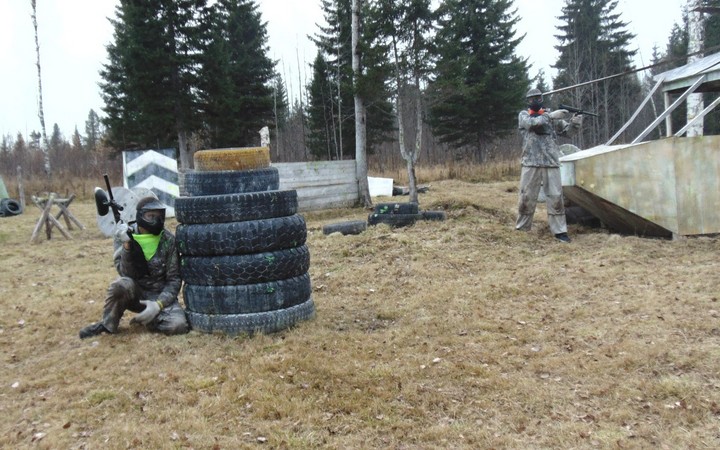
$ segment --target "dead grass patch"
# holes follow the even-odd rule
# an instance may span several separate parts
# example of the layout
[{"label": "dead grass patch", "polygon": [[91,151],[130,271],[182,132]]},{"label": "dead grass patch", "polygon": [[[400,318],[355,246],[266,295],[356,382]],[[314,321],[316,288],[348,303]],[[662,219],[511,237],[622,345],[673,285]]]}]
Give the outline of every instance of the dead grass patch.
[{"label": "dead grass patch", "polygon": [[614,235],[602,230],[571,227],[572,245],[559,245],[548,233],[544,210],[538,211],[536,228],[528,234],[513,230],[516,195],[513,181],[484,184],[439,179],[420,199],[422,209],[445,209],[449,219],[395,230],[381,224],[355,236],[322,235],[324,223],[367,218],[367,211],[359,208],[306,214],[316,320],[271,336],[233,337],[197,333],[174,337],[149,334],[122,321],[120,334],[82,341],[76,336],[79,328],[99,317],[106,285],[114,278],[110,241],[96,230],[93,203],[79,202],[72,208],[87,227],[70,242],[60,236],[33,246],[28,241],[39,212],[30,209],[21,216],[0,219],[0,346],[4,363],[0,378],[0,447],[7,448],[421,448],[717,448],[720,444],[720,351],[718,239],[656,240]]}]

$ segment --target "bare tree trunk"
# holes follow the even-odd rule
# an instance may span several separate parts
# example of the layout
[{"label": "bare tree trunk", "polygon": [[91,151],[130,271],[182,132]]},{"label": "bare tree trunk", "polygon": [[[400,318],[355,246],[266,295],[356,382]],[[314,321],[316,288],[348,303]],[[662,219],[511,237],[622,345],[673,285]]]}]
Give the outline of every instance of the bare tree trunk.
[{"label": "bare tree trunk", "polygon": [[18,190],[18,194],[21,210],[24,211],[25,209],[25,198],[23,182],[22,173],[22,168],[18,164],[17,169],[17,176]]},{"label": "bare tree trunk", "polygon": [[[276,146],[275,155],[275,159],[279,159],[280,149],[281,145],[281,141],[279,125],[278,117],[277,104],[277,85],[278,81],[276,79],[273,88],[273,110],[275,126],[276,134],[275,148]],[[272,152],[272,145],[270,149]]]},{"label": "bare tree trunk", "polygon": [[396,74],[396,87],[397,91],[396,102],[398,126],[398,139],[401,156],[405,160],[408,176],[409,198],[409,202],[418,202],[417,183],[415,173],[415,166],[422,142],[422,114],[420,100],[419,76],[415,71],[414,76],[418,96],[415,100],[416,126],[415,134],[416,139],[414,148],[410,151],[406,148],[405,141],[404,112],[404,101],[403,97],[406,91],[401,73],[399,58],[395,36],[392,36],[392,42]]},{"label": "bare tree trunk", "polygon": [[190,168],[190,153],[188,149],[188,145],[187,132],[183,130],[179,130],[178,133],[179,157],[180,157],[180,168],[185,170]]},{"label": "bare tree trunk", "polygon": [[301,114],[302,134],[303,150],[304,160],[307,161],[309,160],[308,155],[306,138],[306,134],[305,117],[303,110],[302,95],[302,81],[301,68],[299,58],[299,51],[296,46],[296,56],[298,68],[299,93],[298,97]]},{"label": "bare tree trunk", "polygon": [[32,20],[34,29],[37,60],[36,64],[38,76],[38,112],[43,140],[44,166],[44,170],[49,178],[51,175],[51,167],[49,149],[49,143],[47,138],[44,114],[42,88],[41,66],[40,59],[40,53],[37,22],[36,7],[36,0],[31,0],[32,11]]},{"label": "bare tree trunk", "polygon": [[[366,112],[363,100],[356,88],[354,94],[355,126],[355,134],[356,172],[358,180],[360,199],[364,207],[368,207],[372,206],[372,201],[370,196],[367,176],[368,172],[366,148]],[[360,9],[362,0],[352,0],[352,67],[354,78],[354,82],[356,86],[361,75],[360,67],[359,38]]]},{"label": "bare tree trunk", "polygon": [[[696,53],[703,50],[704,25],[703,14],[700,10],[703,0],[688,0],[688,54]],[[690,95],[687,99],[687,112],[686,116],[688,122],[697,117],[704,108],[703,94],[698,93]],[[703,135],[704,121],[705,120],[701,119],[687,130],[687,137]],[[696,54],[698,55],[688,56],[688,64],[696,61],[702,58],[703,54]]]},{"label": "bare tree trunk", "polygon": [[[340,41],[341,27],[338,31],[337,52],[337,83],[338,105],[338,132],[339,146],[337,151],[338,155],[338,160],[343,160],[343,146],[342,117],[342,100],[341,77],[341,53],[340,55],[341,48]],[[341,22],[338,22],[340,28],[341,26]]]}]

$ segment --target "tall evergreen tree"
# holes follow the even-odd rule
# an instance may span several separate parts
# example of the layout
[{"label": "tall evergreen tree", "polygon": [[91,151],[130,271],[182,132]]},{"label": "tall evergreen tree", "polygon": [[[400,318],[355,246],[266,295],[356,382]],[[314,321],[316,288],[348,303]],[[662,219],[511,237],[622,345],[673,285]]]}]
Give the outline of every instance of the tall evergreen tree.
[{"label": "tall evergreen tree", "polygon": [[284,81],[280,75],[276,74],[272,82],[274,108],[274,116],[276,124],[276,128],[281,129],[284,127],[288,120],[289,114],[289,105],[287,89]]},{"label": "tall evergreen tree", "polygon": [[53,131],[49,141],[49,151],[51,152],[51,156],[56,160],[60,159],[63,148],[64,138],[57,123],[53,124]]},{"label": "tall evergreen tree", "polygon": [[[561,54],[554,67],[559,71],[553,82],[555,89],[571,86],[631,70],[634,51],[628,50],[629,43],[635,36],[626,29],[627,25],[616,11],[618,0],[567,0],[560,17],[562,24],[558,26],[560,44],[555,47]],[[607,141],[629,118],[640,99],[640,84],[637,78],[626,76],[588,85],[557,94],[554,100],[581,108],[597,111],[601,116],[596,121],[583,127],[583,134],[576,140],[580,147],[593,146]]]},{"label": "tall evergreen tree", "polygon": [[529,82],[526,60],[517,56],[516,50],[521,38],[517,38],[514,28],[518,20],[510,0],[446,0],[438,9],[438,31],[435,39],[438,55],[438,61],[435,68],[435,78],[430,85],[431,100],[429,120],[435,134],[441,141],[455,145],[472,147],[480,161],[484,158],[483,148],[487,141],[505,135],[517,128],[517,113],[524,105]]},{"label": "tall evergreen tree", "polygon": [[85,123],[85,134],[86,132],[85,145],[86,149],[90,152],[96,151],[100,141],[102,130],[101,132],[101,127],[100,120],[96,112],[92,109],[88,112],[88,117]]},{"label": "tall evergreen tree", "polygon": [[274,126],[272,82],[274,78],[274,62],[267,57],[268,49],[266,24],[262,22],[257,3],[251,0],[220,0],[207,10],[205,18],[205,38],[202,50],[202,71],[199,84],[202,94],[202,105],[204,112],[205,126],[209,133],[211,144],[216,147],[249,146],[259,143],[259,130],[265,126]]},{"label": "tall evergreen tree", "polygon": [[107,46],[108,62],[103,66],[101,87],[106,116],[103,121],[107,127],[109,142],[119,148],[180,146],[181,167],[187,165],[186,140],[188,135],[196,127],[197,109],[193,88],[195,84],[197,61],[196,41],[197,17],[206,0],[149,0],[142,2],[130,0],[121,0],[116,9],[116,18],[110,21],[114,27],[114,42]]},{"label": "tall evergreen tree", "polygon": [[309,132],[308,147],[314,158],[332,160],[342,158],[339,142],[338,118],[337,109],[338,105],[334,101],[337,97],[337,88],[330,74],[328,63],[324,58],[322,52],[319,50],[312,65],[313,75],[308,90],[309,100],[307,110]]}]

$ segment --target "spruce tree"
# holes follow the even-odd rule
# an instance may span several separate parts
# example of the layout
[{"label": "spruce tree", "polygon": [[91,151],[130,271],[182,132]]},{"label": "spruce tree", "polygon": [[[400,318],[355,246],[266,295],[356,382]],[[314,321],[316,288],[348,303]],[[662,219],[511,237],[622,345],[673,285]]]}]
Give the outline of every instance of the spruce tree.
[{"label": "spruce tree", "polygon": [[483,150],[488,141],[505,135],[517,128],[517,113],[524,105],[529,82],[527,70],[527,62],[515,53],[521,38],[517,38],[514,27],[518,20],[510,0],[446,0],[438,9],[438,30],[435,41],[439,60],[435,67],[435,79],[430,85],[431,103],[429,120],[435,135],[442,141],[459,147],[470,146],[480,161],[485,157]]},{"label": "spruce tree", "polygon": [[85,141],[85,148],[90,152],[94,152],[99,145],[101,137],[100,119],[95,111],[91,109],[88,114],[88,117],[85,123],[85,132],[86,136]]},{"label": "spruce tree", "polygon": [[211,145],[215,147],[237,147],[259,145],[259,130],[265,126],[274,126],[272,82],[274,78],[274,62],[267,57],[268,50],[266,25],[262,20],[256,3],[251,0],[220,0],[207,10],[205,20],[205,40],[202,50],[202,70],[199,83],[201,92],[205,126],[209,134]]},{"label": "spruce tree", "polygon": [[[197,107],[193,89],[195,82],[197,64],[196,37],[196,19],[206,0],[148,0],[143,2],[121,0],[116,9],[116,17],[110,21],[114,27],[114,41],[107,46],[108,60],[101,71],[101,86],[105,116],[103,122],[107,128],[109,143],[118,148],[142,147],[149,148],[183,146],[187,135],[197,126]],[[181,149],[181,162],[185,152]]]},{"label": "spruce tree", "polygon": [[321,51],[318,52],[312,65],[313,73],[312,79],[308,87],[309,102],[307,107],[308,125],[309,130],[308,147],[314,158],[331,160],[336,159],[341,159],[340,147],[338,141],[339,136],[337,116],[337,104],[335,100],[337,96],[337,88],[330,75],[330,71]]}]

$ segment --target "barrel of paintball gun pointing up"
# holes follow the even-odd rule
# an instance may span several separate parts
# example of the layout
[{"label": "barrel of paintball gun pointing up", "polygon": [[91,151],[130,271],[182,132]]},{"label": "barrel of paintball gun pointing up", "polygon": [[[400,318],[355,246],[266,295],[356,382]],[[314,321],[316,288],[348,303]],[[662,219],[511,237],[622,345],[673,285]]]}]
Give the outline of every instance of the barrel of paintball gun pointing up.
[{"label": "barrel of paintball gun pointing up", "polygon": [[558,109],[564,109],[570,112],[577,113],[575,114],[582,115],[589,115],[595,117],[599,117],[598,114],[591,112],[582,110],[571,106],[560,104]]}]

